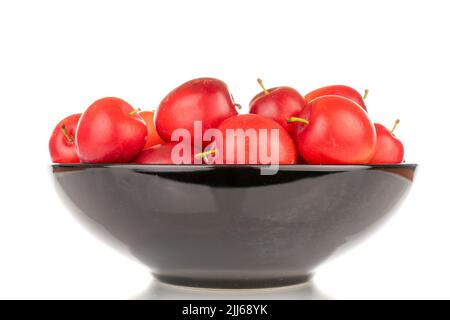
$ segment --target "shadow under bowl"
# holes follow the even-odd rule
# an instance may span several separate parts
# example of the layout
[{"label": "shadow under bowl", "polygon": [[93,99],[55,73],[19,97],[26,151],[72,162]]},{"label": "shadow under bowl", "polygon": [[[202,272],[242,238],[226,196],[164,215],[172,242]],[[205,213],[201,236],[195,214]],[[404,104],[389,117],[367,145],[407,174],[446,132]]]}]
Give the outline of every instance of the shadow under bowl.
[{"label": "shadow under bowl", "polygon": [[383,165],[321,165],[281,165],[278,172],[272,175],[261,175],[262,166],[242,165],[121,165],[53,164],[52,171],[60,194],[76,216],[90,229],[110,244],[136,258],[148,267],[156,278],[167,283],[186,286],[218,288],[259,288],[292,285],[307,281],[316,267],[336,252],[373,231],[398,204],[410,188],[417,165],[413,164]]}]

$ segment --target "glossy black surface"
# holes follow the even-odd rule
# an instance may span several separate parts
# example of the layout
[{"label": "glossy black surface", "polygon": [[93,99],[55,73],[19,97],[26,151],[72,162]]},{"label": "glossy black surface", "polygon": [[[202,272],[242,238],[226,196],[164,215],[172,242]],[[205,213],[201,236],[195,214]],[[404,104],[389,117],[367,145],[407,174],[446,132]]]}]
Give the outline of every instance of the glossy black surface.
[{"label": "glossy black surface", "polygon": [[146,265],[157,278],[168,283],[192,286],[233,288],[268,287],[299,283],[307,280],[317,266],[335,252],[365,235],[394,209],[412,184],[416,165],[410,164],[370,166],[329,166],[285,165],[274,175],[260,175],[260,166],[220,166],[124,165],[53,165],[52,168],[58,189],[73,211],[87,226],[111,244],[130,254]]}]

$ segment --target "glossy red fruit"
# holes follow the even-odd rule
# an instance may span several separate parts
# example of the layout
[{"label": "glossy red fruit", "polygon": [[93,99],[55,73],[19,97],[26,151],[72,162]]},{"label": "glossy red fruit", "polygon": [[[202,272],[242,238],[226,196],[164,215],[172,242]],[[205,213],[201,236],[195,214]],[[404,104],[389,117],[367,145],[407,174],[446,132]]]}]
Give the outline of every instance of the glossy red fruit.
[{"label": "glossy red fruit", "polygon": [[65,118],[58,123],[54,129],[49,142],[49,149],[51,158],[54,163],[79,163],[80,161],[77,155],[75,147],[75,134],[77,125],[80,118],[82,114],[74,114]]},{"label": "glossy red fruit", "polygon": [[297,128],[296,137],[297,150],[304,161],[309,164],[366,164],[371,160],[375,151],[376,141],[376,135],[374,126],[368,117],[367,113],[353,101],[343,97],[337,96],[324,96],[313,100],[303,111],[299,116],[305,123],[299,123]]},{"label": "glossy red fruit", "polygon": [[118,98],[109,97],[95,101],[83,114],[80,119],[76,133],[76,142],[77,152],[81,162],[90,163],[127,163],[134,159],[142,150],[146,142],[147,132],[146,124],[140,115],[128,103],[123,100]]},{"label": "glossy red fruit", "polygon": [[164,143],[164,140],[162,140],[158,133],[154,124],[154,112],[152,111],[143,111],[138,114],[142,117],[146,124],[147,128],[147,139],[146,143],[144,147],[144,150],[148,149],[151,147]]},{"label": "glossy red fruit", "polygon": [[[315,90],[309,93],[305,97],[305,99],[308,103],[317,98],[328,95],[335,95],[344,97],[349,99],[355,102],[365,110],[367,111],[364,101],[364,99],[358,91],[348,86],[340,85],[333,85],[331,86],[323,87]],[[365,91],[365,96],[367,96],[368,90]]]},{"label": "glossy red fruit", "polygon": [[[216,164],[295,164],[297,159],[297,155],[294,142],[285,129],[275,121],[256,114],[246,114],[244,115],[236,115],[225,120],[218,128],[223,139],[215,140],[214,147],[216,151],[214,156]],[[271,145],[272,134],[275,134],[270,130],[276,130],[278,133],[278,139],[276,139],[276,145]],[[254,129],[255,137],[252,144],[252,139],[245,135],[250,133],[248,129]],[[278,150],[278,162],[276,159],[276,154],[272,155],[271,151],[273,146],[273,150]],[[228,135],[226,130],[235,130],[236,135]],[[267,162],[266,156],[272,157],[273,161]],[[241,142],[244,148],[238,147]],[[265,133],[259,129],[266,129]],[[231,149],[231,153],[226,151]]]},{"label": "glossy red fruit", "polygon": [[381,124],[375,123],[375,127],[377,138],[375,153],[371,159],[370,163],[375,164],[392,164],[399,163],[403,162],[404,156],[404,147],[402,143],[399,139],[394,136],[393,132],[399,121],[397,120],[392,130],[389,130]]},{"label": "glossy red fruit", "polygon": [[263,89],[263,91],[255,96],[250,103],[250,113],[257,114],[276,121],[282,126],[291,134],[294,132],[295,124],[287,123],[287,119],[300,113],[306,105],[306,102],[299,92],[292,88],[284,86],[266,89],[259,78],[258,81]]},{"label": "glossy red fruit", "polygon": [[155,118],[155,122],[156,128],[161,138],[167,142],[171,141],[171,136],[175,129],[186,129],[190,133],[192,142],[194,139],[194,121],[201,121],[201,125],[203,132],[211,128],[215,128],[224,120],[232,116],[237,114],[236,107],[225,83],[219,80],[211,78],[199,78],[187,82],[178,87],[168,94],[162,101],[156,111]]},{"label": "glossy red fruit", "polygon": [[[190,144],[185,144],[177,142],[168,142],[150,148],[141,152],[141,153],[134,161],[134,163],[139,164],[194,164],[194,158],[195,154],[194,149]],[[184,152],[188,152],[185,155]]]}]

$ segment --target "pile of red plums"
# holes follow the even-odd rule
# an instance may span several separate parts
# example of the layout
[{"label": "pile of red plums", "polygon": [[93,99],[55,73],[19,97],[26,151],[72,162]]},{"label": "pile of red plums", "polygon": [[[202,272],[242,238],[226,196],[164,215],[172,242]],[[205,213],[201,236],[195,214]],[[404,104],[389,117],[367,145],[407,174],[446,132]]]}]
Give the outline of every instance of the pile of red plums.
[{"label": "pile of red plums", "polygon": [[[83,114],[75,114],[67,117],[58,123],[51,136],[49,146],[52,161],[56,163],[112,163],[161,164],[268,164],[259,153],[252,149],[276,150],[278,154],[275,158],[277,164],[393,164],[402,162],[404,157],[403,144],[393,135],[398,119],[391,130],[370,120],[363,98],[354,88],[341,85],[328,86],[311,92],[304,97],[292,87],[278,87],[266,89],[260,79],[257,79],[263,90],[250,101],[250,114],[238,114],[241,105],[236,104],[225,83],[214,78],[200,78],[186,82],[172,91],[164,98],[155,112],[136,109],[122,99],[109,97],[95,101]],[[235,143],[241,133],[246,141],[250,138],[244,134],[251,128],[256,132],[256,145]],[[232,136],[227,134],[230,129],[240,134]],[[217,139],[217,134],[222,134],[223,139]]]}]

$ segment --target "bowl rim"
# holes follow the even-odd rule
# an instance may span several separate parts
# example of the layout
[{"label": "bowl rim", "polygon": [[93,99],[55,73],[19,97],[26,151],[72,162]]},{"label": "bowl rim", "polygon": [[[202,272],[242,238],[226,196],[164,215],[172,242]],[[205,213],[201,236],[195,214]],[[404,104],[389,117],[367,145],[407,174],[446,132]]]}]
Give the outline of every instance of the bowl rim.
[{"label": "bowl rim", "polygon": [[[223,164],[219,165],[207,164],[180,165],[168,164],[139,164],[127,163],[123,164],[111,163],[98,163],[94,164],[84,163],[52,163],[50,166],[54,169],[60,168],[87,169],[98,169],[117,168],[135,170],[149,170],[168,171],[201,170],[226,169],[244,170],[249,169],[260,169],[269,168],[269,165],[253,165],[231,164]],[[399,164],[363,164],[341,165],[321,165],[299,164],[282,164],[278,165],[278,171],[349,171],[375,169],[414,169],[419,165],[415,163],[401,163]]]}]

